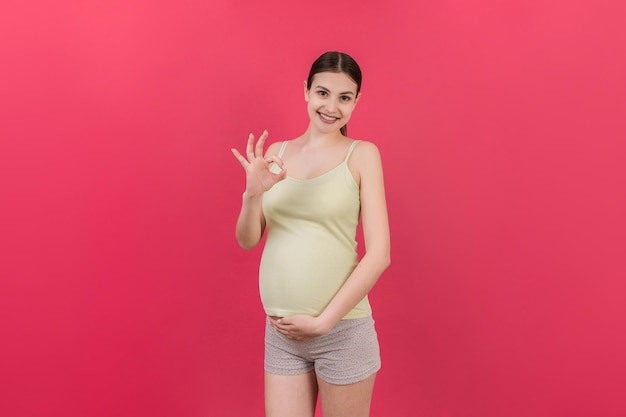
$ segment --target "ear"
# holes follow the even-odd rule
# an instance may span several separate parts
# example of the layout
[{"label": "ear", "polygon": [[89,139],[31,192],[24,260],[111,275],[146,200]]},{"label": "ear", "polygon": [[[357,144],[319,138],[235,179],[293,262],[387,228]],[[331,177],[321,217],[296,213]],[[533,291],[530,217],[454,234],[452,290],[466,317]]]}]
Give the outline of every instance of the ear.
[{"label": "ear", "polygon": [[355,107],[358,103],[361,97],[362,93],[360,91],[357,95],[357,97],[355,99],[354,105]]},{"label": "ear", "polygon": [[307,87],[307,81],[305,80],[303,84],[304,84],[304,96],[305,102],[308,102],[309,100],[309,91]]}]

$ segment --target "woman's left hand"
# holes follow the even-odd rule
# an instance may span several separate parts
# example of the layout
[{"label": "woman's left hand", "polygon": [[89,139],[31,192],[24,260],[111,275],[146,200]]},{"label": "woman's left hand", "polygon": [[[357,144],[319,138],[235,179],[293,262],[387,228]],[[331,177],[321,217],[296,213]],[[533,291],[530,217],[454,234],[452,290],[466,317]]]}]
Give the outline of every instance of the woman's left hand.
[{"label": "woman's left hand", "polygon": [[320,321],[319,318],[307,315],[296,315],[282,318],[270,318],[271,325],[280,333],[292,340],[301,341],[306,341],[318,336],[321,336],[330,330],[325,328]]}]

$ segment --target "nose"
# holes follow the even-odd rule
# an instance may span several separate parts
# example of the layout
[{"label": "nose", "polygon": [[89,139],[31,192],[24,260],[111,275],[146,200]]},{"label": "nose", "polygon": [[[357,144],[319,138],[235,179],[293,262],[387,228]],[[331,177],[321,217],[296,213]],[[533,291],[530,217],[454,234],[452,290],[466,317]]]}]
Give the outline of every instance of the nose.
[{"label": "nose", "polygon": [[329,113],[333,113],[337,108],[337,104],[334,99],[333,101],[332,99],[326,103],[326,107]]}]

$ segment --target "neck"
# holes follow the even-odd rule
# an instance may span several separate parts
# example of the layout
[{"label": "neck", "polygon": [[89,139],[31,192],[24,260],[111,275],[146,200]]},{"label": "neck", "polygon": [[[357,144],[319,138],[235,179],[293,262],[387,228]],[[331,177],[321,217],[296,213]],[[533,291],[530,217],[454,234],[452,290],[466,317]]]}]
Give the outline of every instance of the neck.
[{"label": "neck", "polygon": [[301,137],[302,141],[310,146],[321,146],[336,142],[341,140],[345,138],[340,132],[339,130],[327,133],[321,132],[313,127],[312,125],[309,125],[306,131]]}]

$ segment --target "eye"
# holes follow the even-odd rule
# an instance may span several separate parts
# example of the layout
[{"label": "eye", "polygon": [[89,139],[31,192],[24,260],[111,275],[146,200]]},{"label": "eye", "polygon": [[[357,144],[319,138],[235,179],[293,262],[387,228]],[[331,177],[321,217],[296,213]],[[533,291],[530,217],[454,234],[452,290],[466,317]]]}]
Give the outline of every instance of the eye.
[{"label": "eye", "polygon": [[318,89],[317,94],[322,97],[325,97],[329,94],[325,91],[323,90],[319,90]]},{"label": "eye", "polygon": [[344,102],[349,102],[351,99],[351,97],[346,95],[340,97],[340,100]]}]

